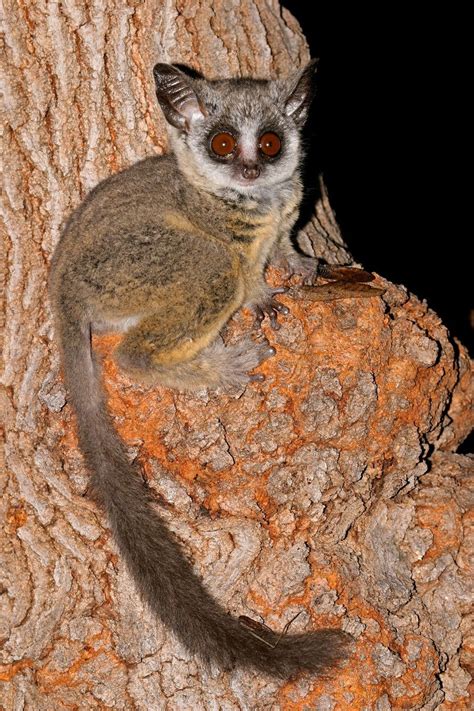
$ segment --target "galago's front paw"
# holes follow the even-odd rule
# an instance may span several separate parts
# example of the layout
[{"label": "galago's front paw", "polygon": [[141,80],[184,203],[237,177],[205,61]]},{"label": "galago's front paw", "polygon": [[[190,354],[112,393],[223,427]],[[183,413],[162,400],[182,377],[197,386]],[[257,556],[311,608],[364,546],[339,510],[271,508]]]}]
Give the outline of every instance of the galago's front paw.
[{"label": "galago's front paw", "polygon": [[285,315],[289,313],[289,309],[274,298],[275,295],[285,293],[288,289],[285,287],[281,287],[277,288],[269,289],[266,295],[263,300],[253,306],[256,317],[256,323],[259,328],[266,314],[269,318],[271,326],[274,330],[278,330],[280,326],[277,320],[278,314],[282,314]]}]

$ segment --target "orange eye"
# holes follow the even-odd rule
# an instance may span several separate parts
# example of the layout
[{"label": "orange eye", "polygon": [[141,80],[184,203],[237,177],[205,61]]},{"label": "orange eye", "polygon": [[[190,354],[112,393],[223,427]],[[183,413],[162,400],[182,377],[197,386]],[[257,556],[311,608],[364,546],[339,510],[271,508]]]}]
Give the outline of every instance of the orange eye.
[{"label": "orange eye", "polygon": [[236,140],[230,133],[222,132],[217,134],[212,138],[211,143],[211,147],[213,152],[217,155],[221,157],[225,157],[230,155],[235,150],[236,144]]},{"label": "orange eye", "polygon": [[265,155],[270,157],[274,157],[280,152],[281,148],[281,141],[278,135],[272,132],[266,132],[260,137],[259,146],[260,151]]}]

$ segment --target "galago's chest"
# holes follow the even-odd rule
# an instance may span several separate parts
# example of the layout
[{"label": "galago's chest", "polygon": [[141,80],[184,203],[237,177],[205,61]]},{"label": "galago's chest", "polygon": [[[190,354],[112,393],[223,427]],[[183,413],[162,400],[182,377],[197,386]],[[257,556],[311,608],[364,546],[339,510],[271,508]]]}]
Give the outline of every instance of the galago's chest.
[{"label": "galago's chest", "polygon": [[298,209],[299,201],[297,195],[291,195],[285,202],[280,201],[265,212],[242,212],[233,216],[233,222],[231,226],[232,240],[234,247],[240,254],[242,261],[249,273],[250,278],[253,279],[255,274],[262,274],[266,263],[271,253],[280,239],[289,232],[294,222],[294,216]]}]

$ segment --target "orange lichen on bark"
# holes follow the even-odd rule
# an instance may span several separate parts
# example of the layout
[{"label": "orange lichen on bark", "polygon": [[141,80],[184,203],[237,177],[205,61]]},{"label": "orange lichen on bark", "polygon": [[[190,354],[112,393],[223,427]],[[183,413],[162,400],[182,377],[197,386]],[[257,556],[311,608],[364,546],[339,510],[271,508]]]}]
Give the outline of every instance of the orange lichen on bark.
[{"label": "orange lichen on bark", "polygon": [[121,666],[125,667],[123,660],[113,651],[113,646],[110,631],[104,628],[102,632],[94,635],[86,641],[82,648],[80,653],[68,667],[65,671],[59,671],[54,668],[53,664],[47,664],[36,671],[36,681],[42,692],[49,693],[58,687],[65,687],[70,688],[84,683],[84,678],[79,678],[79,674],[84,666],[90,661],[102,656],[108,659],[115,666]]},{"label": "orange lichen on bark", "polygon": [[[181,481],[191,499],[200,490],[199,502],[217,519],[230,510],[258,522],[274,544],[289,537],[294,543],[317,537],[322,524],[321,514],[308,516],[303,509],[293,508],[291,523],[279,521],[282,500],[272,478],[307,446],[314,445],[317,452],[344,454],[355,461],[362,456],[374,485],[388,475],[397,477],[400,465],[407,466],[406,446],[413,447],[412,469],[422,460],[423,447],[408,433],[435,430],[434,418],[440,417],[443,397],[448,398],[457,378],[452,366],[454,354],[447,349],[436,355],[439,324],[421,305],[399,306],[395,332],[393,319],[388,319],[379,299],[333,305],[313,304],[284,295],[282,299],[292,312],[276,334],[265,327],[266,336],[277,346],[277,356],[260,366],[267,380],[248,389],[252,416],[245,419],[245,404],[225,394],[205,400],[206,417],[202,418],[203,402],[191,395],[182,397],[160,387],[143,389],[132,384],[115,366],[110,355],[120,336],[95,338],[95,345],[104,357],[105,378],[110,406],[121,436],[131,445],[138,443],[148,481],[153,482],[153,460]],[[360,595],[341,571],[310,558],[311,573],[301,582],[301,591],[270,603],[263,591],[250,585],[246,601],[266,621],[298,607],[306,608],[314,626],[341,626],[338,615],[312,610],[315,584],[325,583],[347,614],[369,626],[359,639],[351,659],[338,674],[320,679],[302,699],[296,700],[298,681],[286,683],[278,693],[282,709],[305,709],[323,693],[328,693],[340,709],[355,709],[372,704],[385,693],[393,709],[409,709],[422,703],[439,670],[433,646],[421,635],[406,636],[403,644],[397,641],[385,616]],[[232,455],[228,464],[211,469],[206,459],[188,455],[187,446],[196,427],[205,428],[211,421],[225,428],[225,447]],[[430,528],[435,538],[424,559],[460,545],[460,522],[448,536],[444,521],[453,513],[449,501],[442,505],[418,507],[419,526]],[[375,643],[383,646],[404,661],[410,639],[420,644],[419,656],[394,678],[383,678],[371,654]],[[351,496],[350,475],[333,472],[324,465],[322,477],[335,476],[334,484],[322,490],[327,512],[343,510],[345,498]],[[244,314],[228,328],[229,339],[251,325],[249,314]],[[274,447],[270,422],[280,416],[288,429],[278,431]],[[180,446],[171,449],[166,439],[170,431],[176,434]],[[319,424],[320,395],[329,413]],[[315,414],[307,407],[315,399]],[[351,536],[355,543],[359,538],[355,528]],[[339,565],[335,556],[330,565]],[[246,448],[244,457],[236,454]]]},{"label": "orange lichen on bark", "polygon": [[[287,682],[280,690],[279,695],[280,707],[286,711],[305,711],[325,694],[335,702],[334,708],[338,711],[352,711],[356,709],[374,708],[377,700],[385,693],[392,709],[414,709],[422,705],[426,693],[426,689],[435,679],[437,671],[436,654],[432,647],[426,640],[415,667],[408,669],[396,679],[398,685],[406,688],[406,693],[394,696],[391,690],[391,679],[382,679],[371,656],[372,641],[367,639],[363,643],[359,643],[351,659],[345,664],[339,674],[325,675],[315,682],[310,692],[298,699],[298,681]],[[406,656],[405,645],[399,651],[403,660]],[[376,684],[368,684],[368,680],[379,678]]]},{"label": "orange lichen on bark", "polygon": [[25,524],[28,518],[27,512],[25,510],[22,506],[13,506],[8,509],[6,517],[7,524],[9,528],[9,533],[16,531],[17,529]]},{"label": "orange lichen on bark", "polygon": [[26,669],[34,667],[34,662],[30,659],[23,659],[15,663],[9,664],[0,664],[0,681],[6,682],[11,680],[15,675]]},{"label": "orange lichen on bark", "polygon": [[[417,517],[419,522],[422,527],[427,529],[432,533],[433,541],[429,548],[425,553],[422,560],[424,562],[429,559],[437,558],[444,553],[449,551],[454,554],[458,551],[460,545],[463,537],[462,522],[462,516],[454,501],[445,501],[430,505],[426,505],[420,504],[417,508]],[[453,527],[453,520],[455,524]]]}]

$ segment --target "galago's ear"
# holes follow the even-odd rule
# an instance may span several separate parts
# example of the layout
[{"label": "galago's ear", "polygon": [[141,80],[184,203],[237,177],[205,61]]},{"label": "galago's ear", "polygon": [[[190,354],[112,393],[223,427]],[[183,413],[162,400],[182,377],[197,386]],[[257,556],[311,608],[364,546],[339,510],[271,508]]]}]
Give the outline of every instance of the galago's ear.
[{"label": "galago's ear", "polygon": [[193,122],[204,118],[206,112],[197,95],[192,85],[192,81],[181,71],[173,65],[162,63],[158,63],[153,70],[157,98],[167,121],[175,127],[185,131],[189,130]]},{"label": "galago's ear", "polygon": [[315,76],[318,60],[313,58],[305,67],[292,75],[283,84],[283,98],[286,115],[292,118],[299,127],[305,123],[310,105],[315,93]]}]

